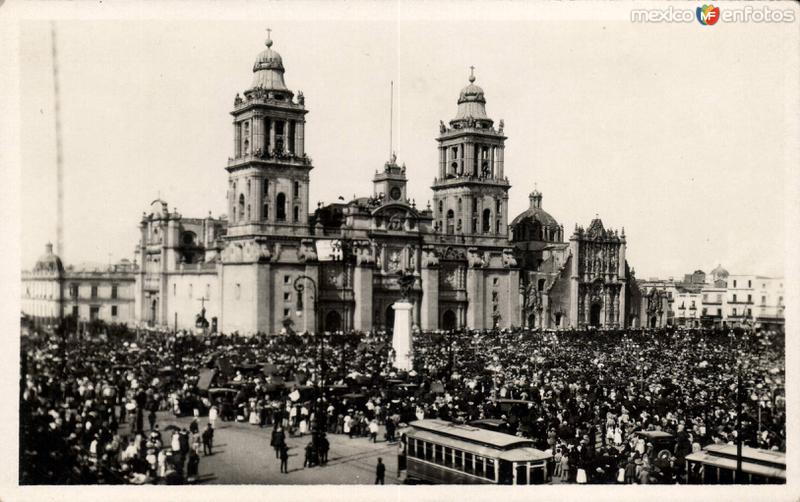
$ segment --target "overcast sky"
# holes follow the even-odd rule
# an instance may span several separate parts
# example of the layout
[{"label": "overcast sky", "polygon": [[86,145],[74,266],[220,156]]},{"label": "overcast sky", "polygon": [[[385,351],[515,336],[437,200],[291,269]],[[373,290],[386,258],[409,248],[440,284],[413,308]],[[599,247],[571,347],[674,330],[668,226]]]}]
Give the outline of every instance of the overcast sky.
[{"label": "overcast sky", "polygon": [[[511,182],[509,220],[526,208],[535,183],[543,194],[543,207],[571,233],[576,223],[586,226],[597,212],[607,227],[624,228],[628,239],[627,258],[639,278],[676,276],[722,263],[732,273],[783,274],[785,187],[797,177],[797,88],[797,24],[632,24],[626,7],[602,19],[570,19],[567,10],[543,20],[533,15],[466,21],[463,15],[423,21],[424,15],[356,21],[289,21],[264,14],[246,22],[225,20],[115,21],[57,21],[65,179],[65,262],[132,259],[142,213],[159,194],[186,217],[225,213],[226,163],[233,146],[231,115],[234,96],[250,86],[254,58],[264,48],[265,28],[272,27],[273,48],[283,56],[287,86],[304,92],[307,106],[306,151],[313,160],[310,204],[371,193],[371,177],[389,156],[389,82],[395,80],[395,150],[408,169],[410,195],[422,206],[433,197],[429,188],[437,169],[436,137],[439,121],[454,118],[458,94],[474,64],[477,84],[484,88],[490,117],[506,122],[505,171]],[[31,20],[20,25],[22,265],[29,268],[55,235],[55,147],[50,24]]]}]

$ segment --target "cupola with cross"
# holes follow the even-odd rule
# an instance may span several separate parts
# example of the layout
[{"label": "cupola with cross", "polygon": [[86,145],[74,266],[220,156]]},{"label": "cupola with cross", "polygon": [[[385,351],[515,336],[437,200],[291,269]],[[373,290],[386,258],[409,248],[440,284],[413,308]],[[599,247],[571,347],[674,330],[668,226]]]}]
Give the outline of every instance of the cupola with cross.
[{"label": "cupola with cross", "polygon": [[507,210],[509,183],[503,172],[504,147],[503,120],[495,128],[493,119],[488,117],[485,107],[486,101],[483,89],[475,84],[474,67],[470,67],[469,84],[460,91],[456,116],[449,123],[449,127],[440,121],[438,173],[433,184],[435,225],[439,232],[446,235],[469,235],[477,237],[508,239]]},{"label": "cupola with cross", "polygon": [[297,227],[307,227],[309,173],[312,168],[311,161],[305,153],[304,135],[306,110],[302,91],[295,95],[286,85],[284,79],[285,71],[281,55],[273,49],[273,42],[268,33],[266,49],[259,53],[254,63],[252,84],[242,95],[236,94],[232,113],[234,129],[234,155],[228,161],[229,183],[228,190],[229,236],[256,234],[296,233]]}]

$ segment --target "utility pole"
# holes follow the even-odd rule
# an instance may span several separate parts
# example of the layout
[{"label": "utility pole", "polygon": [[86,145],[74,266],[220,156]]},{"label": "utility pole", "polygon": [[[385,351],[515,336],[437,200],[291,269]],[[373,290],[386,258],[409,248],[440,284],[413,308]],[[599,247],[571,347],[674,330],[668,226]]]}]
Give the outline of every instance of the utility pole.
[{"label": "utility pole", "polygon": [[737,376],[737,411],[736,409],[737,419],[736,427],[737,433],[737,444],[736,467],[736,483],[741,483],[742,475],[742,449],[743,445],[742,430],[742,390],[741,367],[739,369]]}]

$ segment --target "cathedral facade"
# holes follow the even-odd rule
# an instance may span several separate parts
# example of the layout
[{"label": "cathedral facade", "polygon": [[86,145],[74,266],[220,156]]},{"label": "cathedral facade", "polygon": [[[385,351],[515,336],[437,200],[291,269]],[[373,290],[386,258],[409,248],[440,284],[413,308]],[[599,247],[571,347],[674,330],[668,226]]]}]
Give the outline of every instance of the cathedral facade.
[{"label": "cathedral facade", "polygon": [[393,326],[393,304],[403,296],[398,280],[402,276],[414,277],[409,294],[414,324],[423,330],[471,328],[626,326],[633,308],[627,300],[632,284],[625,259],[625,234],[605,228],[598,217],[585,230],[578,227],[565,243],[564,228],[541,208],[542,193],[531,193],[529,209],[508,224],[509,179],[504,175],[504,124],[488,117],[484,92],[472,76],[459,94],[454,119],[440,123],[438,166],[434,166],[433,206],[419,208],[407,192],[407,168],[393,156],[374,174],[372,194],[309,209],[309,187],[314,166],[305,149],[305,104],[302,92],[294,93],[285,85],[283,60],[269,41],[254,61],[252,85],[233,101],[233,155],[228,160],[227,217],[186,219],[159,200],[153,203],[140,222],[141,239],[137,248],[136,319],[143,323],[180,328],[193,328],[202,309],[212,328],[223,332],[276,333],[285,327],[307,332],[389,329]]}]

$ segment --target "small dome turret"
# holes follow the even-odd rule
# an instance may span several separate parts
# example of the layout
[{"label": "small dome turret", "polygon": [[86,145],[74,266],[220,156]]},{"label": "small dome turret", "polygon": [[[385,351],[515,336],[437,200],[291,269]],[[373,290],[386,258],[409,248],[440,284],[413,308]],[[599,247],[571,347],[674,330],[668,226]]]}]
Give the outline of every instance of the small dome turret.
[{"label": "small dome turret", "polygon": [[471,71],[469,78],[469,84],[462,89],[459,95],[458,102],[458,108],[456,116],[451,122],[451,126],[460,125],[467,125],[471,123],[480,123],[483,127],[488,128],[492,127],[493,122],[487,115],[485,107],[486,100],[483,89],[474,83],[476,79],[474,75],[474,67],[470,67]]},{"label": "small dome turret", "polygon": [[253,68],[254,75],[251,87],[253,89],[259,88],[269,91],[280,91],[290,93],[284,81],[284,68],[281,55],[276,51],[272,49],[273,42],[269,34],[265,44],[267,48],[257,55]]}]

